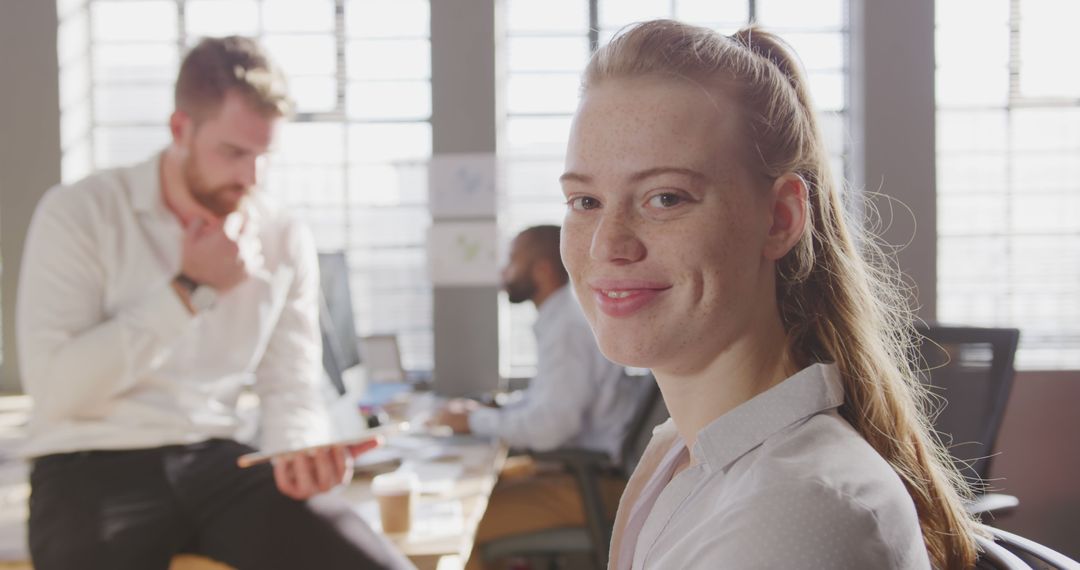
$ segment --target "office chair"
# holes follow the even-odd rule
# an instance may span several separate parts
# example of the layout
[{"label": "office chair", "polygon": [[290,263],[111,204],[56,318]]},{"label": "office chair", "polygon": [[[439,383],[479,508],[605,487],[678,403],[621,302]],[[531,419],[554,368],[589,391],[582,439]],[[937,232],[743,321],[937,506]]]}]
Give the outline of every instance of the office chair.
[{"label": "office chair", "polygon": [[995,542],[992,538],[976,535],[976,539],[980,552],[975,565],[975,570],[1031,570],[1031,567],[1026,564],[1018,557],[1003,546]]},{"label": "office chair", "polygon": [[978,515],[1001,512],[1016,507],[1020,501],[1014,496],[987,492],[987,485],[997,437],[1004,415],[1015,373],[1013,365],[1019,337],[1019,329],[952,327],[934,325],[918,329],[922,339],[920,353],[923,361],[920,365],[932,392],[944,399],[945,405],[933,419],[934,427],[948,448],[956,466],[976,492],[975,500],[967,506],[970,513]]},{"label": "office chair", "polygon": [[982,524],[982,528],[990,537],[975,535],[981,551],[977,564],[976,569],[995,570],[1029,570],[1033,568],[1041,570],[1080,570],[1080,564],[1066,556],[1043,545],[1011,533]]},{"label": "office chair", "polygon": [[635,379],[647,383],[640,405],[632,419],[622,444],[620,461],[616,463],[607,453],[578,449],[563,449],[532,454],[537,461],[560,463],[574,476],[582,500],[586,523],[585,527],[550,529],[522,535],[516,535],[493,541],[483,546],[481,554],[486,561],[509,557],[543,557],[554,563],[557,556],[572,553],[589,555],[596,570],[606,570],[612,527],[600,490],[601,477],[613,475],[627,480],[641,457],[652,435],[653,428],[668,419],[668,413],[655,379],[650,375]]}]

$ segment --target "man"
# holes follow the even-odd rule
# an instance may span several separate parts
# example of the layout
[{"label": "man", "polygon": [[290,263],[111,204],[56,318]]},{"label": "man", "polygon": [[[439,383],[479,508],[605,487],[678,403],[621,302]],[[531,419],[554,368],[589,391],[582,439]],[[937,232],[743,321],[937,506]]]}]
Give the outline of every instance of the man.
[{"label": "man", "polygon": [[[643,379],[626,376],[624,368],[607,360],[600,352],[590,328],[568,284],[569,278],[559,255],[559,226],[536,226],[523,231],[512,241],[509,260],[502,273],[503,285],[512,303],[531,301],[537,306],[536,334],[538,362],[537,371],[520,401],[500,409],[485,407],[471,400],[453,400],[437,413],[433,422],[449,426],[456,432],[499,437],[513,447],[541,451],[565,447],[583,448],[607,453],[617,460],[630,420],[640,406],[647,384]],[[584,525],[583,508],[573,480],[566,473],[535,471],[521,477],[518,463],[516,478],[505,470],[478,530],[477,543],[540,529]],[[604,494],[613,511],[623,483],[612,481],[604,485]],[[469,567],[478,567],[475,553]]]},{"label": "man", "polygon": [[239,424],[235,406],[241,390],[251,385],[260,398],[264,449],[282,450],[324,441],[326,421],[320,403],[320,341],[317,312],[318,266],[311,236],[301,225],[254,194],[260,164],[289,105],[281,75],[253,41],[237,37],[203,40],[184,58],[176,84],[175,109],[169,122],[173,142],[160,155],[133,167],[100,172],[72,185],[53,188],[41,199],[28,233],[17,306],[18,338],[23,382],[35,401],[26,453],[32,457],[29,546],[36,570],[76,568],[143,569],[168,567],[172,554],[191,551],[239,568],[408,568],[412,565],[373,532],[339,499],[322,493],[347,480],[351,473],[346,448],[293,456],[243,470],[236,466],[237,457],[254,449],[232,440]]}]

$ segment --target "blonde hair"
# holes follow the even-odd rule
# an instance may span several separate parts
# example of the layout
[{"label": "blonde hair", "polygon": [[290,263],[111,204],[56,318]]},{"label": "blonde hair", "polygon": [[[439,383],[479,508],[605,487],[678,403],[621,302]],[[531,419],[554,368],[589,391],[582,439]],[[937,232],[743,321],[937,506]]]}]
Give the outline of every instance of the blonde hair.
[{"label": "blonde hair", "polygon": [[583,90],[610,77],[665,76],[682,78],[729,91],[743,111],[745,134],[757,147],[749,167],[773,179],[790,172],[800,175],[808,186],[808,217],[802,239],[777,265],[777,300],[792,356],[801,365],[830,360],[838,364],[846,394],[839,412],[898,473],[914,502],[931,562],[938,568],[965,568],[974,565],[977,555],[974,520],[965,511],[962,500],[970,494],[928,422],[928,394],[912,364],[914,331],[905,288],[887,257],[872,239],[860,240],[864,259],[847,224],[803,74],[797,60],[778,37],[751,25],[728,38],[712,30],[661,19],[632,26],[594,54],[584,74]]},{"label": "blonde hair", "polygon": [[189,114],[198,122],[216,113],[223,101],[227,92],[233,90],[241,94],[257,110],[265,116],[285,116],[291,113],[293,105],[288,95],[284,76],[254,40],[239,36],[203,39],[186,54],[180,68],[174,91],[175,108]]}]

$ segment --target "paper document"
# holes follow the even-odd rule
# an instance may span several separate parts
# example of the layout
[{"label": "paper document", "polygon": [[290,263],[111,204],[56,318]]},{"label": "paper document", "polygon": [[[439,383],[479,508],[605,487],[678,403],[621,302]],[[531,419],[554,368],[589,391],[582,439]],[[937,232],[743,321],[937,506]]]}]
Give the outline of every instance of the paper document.
[{"label": "paper document", "polygon": [[463,465],[456,461],[452,462],[420,461],[410,460],[403,463],[399,470],[416,474],[420,484],[419,490],[423,494],[430,494],[439,495],[452,493],[455,484],[462,476],[464,469]]}]

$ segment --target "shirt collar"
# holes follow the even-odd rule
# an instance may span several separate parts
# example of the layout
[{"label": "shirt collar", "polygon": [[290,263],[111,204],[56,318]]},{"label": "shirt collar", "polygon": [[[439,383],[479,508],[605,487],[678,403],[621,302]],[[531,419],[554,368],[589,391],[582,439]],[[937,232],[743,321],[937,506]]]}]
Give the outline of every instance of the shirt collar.
[{"label": "shirt collar", "polygon": [[844,393],[839,372],[835,364],[818,363],[807,367],[773,387],[726,413],[709,424],[699,432],[692,454],[696,460],[704,462],[713,470],[721,470],[780,431],[813,415],[839,407],[843,403]]},{"label": "shirt collar", "polygon": [[135,211],[141,213],[159,214],[168,213],[162,194],[160,174],[160,163],[162,154],[160,151],[150,158],[129,168],[126,173],[127,189],[130,195],[132,205]]},{"label": "shirt collar", "polygon": [[548,296],[548,297],[538,309],[537,318],[534,324],[534,331],[542,330],[551,321],[555,319],[557,315],[564,312],[563,308],[566,303],[572,303],[576,302],[573,296],[571,287],[567,283]]},{"label": "shirt collar", "polygon": [[[165,203],[162,190],[160,168],[163,152],[159,152],[150,158],[127,169],[125,176],[127,187],[133,208],[136,212],[173,218],[180,222]],[[260,198],[257,194],[248,197],[241,210],[249,225],[259,219],[262,213]]]}]

